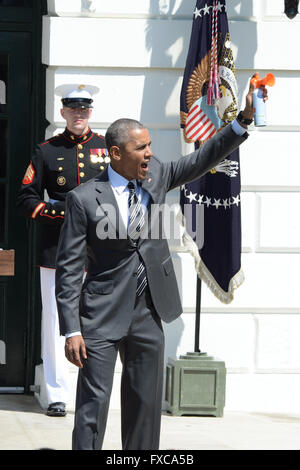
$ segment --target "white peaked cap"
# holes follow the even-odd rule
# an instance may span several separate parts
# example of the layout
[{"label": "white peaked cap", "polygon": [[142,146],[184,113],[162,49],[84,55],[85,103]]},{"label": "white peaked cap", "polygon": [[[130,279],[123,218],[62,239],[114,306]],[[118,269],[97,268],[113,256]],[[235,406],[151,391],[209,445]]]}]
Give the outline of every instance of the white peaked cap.
[{"label": "white peaked cap", "polygon": [[93,100],[92,96],[99,92],[99,88],[95,86],[82,84],[67,84],[59,86],[55,89],[55,93],[60,96],[64,105],[69,105],[73,104],[73,108],[76,102],[82,105],[87,104],[92,104]]},{"label": "white peaked cap", "polygon": [[99,92],[99,88],[95,86],[83,84],[64,84],[66,85],[61,85],[57,87],[56,86],[55,93],[60,96],[62,97],[60,98],[83,98],[92,99],[92,96]]}]

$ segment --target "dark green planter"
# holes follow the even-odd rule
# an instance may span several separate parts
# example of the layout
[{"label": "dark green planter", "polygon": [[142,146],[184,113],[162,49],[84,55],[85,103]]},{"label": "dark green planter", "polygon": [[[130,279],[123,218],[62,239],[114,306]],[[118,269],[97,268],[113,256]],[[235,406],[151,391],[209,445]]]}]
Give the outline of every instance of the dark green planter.
[{"label": "dark green planter", "polygon": [[177,359],[168,358],[166,370],[166,377],[165,398],[167,406],[167,411],[174,415],[209,415],[219,417],[223,416],[223,412],[225,404],[226,371],[224,362],[204,353],[197,353],[195,352],[182,355]]}]

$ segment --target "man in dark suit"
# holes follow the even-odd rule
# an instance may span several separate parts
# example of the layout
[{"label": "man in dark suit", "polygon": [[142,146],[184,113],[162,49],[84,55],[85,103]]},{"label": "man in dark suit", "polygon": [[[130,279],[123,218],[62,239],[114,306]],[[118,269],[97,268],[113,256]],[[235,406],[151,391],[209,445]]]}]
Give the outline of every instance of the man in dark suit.
[{"label": "man in dark suit", "polygon": [[[246,128],[253,118],[252,88],[246,97],[246,107],[233,124],[226,126],[197,151],[177,161],[162,163],[152,154],[150,137],[147,129],[137,121],[122,119],[115,122],[108,128],[105,139],[111,158],[111,164],[101,175],[70,192],[67,197],[67,214],[61,234],[57,261],[56,284],[56,294],[61,334],[67,337],[65,350],[68,359],[79,367],[75,420],[73,435],[73,449],[101,449],[104,436],[116,358],[119,352],[123,366],[121,390],[122,446],[124,450],[158,449],[159,443],[163,374],[164,338],[161,321],[171,322],[183,312],[167,240],[163,236],[151,238],[151,229],[156,224],[160,211],[151,210],[163,206],[167,192],[188,182],[197,179],[215,166],[247,138]],[[82,286],[82,279],[87,251],[87,274]]]}]

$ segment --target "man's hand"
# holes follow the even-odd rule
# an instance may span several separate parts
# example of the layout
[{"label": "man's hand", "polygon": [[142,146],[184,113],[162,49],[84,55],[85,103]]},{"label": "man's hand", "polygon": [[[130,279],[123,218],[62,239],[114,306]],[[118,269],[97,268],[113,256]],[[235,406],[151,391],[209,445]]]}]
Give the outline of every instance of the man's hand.
[{"label": "man's hand", "polygon": [[75,335],[77,336],[72,336],[66,339],[65,348],[65,355],[68,360],[75,365],[80,368],[82,368],[83,364],[82,360],[87,359],[87,357],[84,339],[83,339],[82,335]]}]

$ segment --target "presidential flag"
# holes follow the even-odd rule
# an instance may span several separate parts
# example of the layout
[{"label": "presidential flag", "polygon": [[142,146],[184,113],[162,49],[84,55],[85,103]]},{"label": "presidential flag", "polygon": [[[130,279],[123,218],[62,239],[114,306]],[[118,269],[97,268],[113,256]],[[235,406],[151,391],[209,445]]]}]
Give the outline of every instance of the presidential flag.
[{"label": "presidential flag", "polygon": [[[243,281],[243,274],[241,268],[241,222],[240,199],[240,173],[239,150],[237,149],[207,174],[194,182],[181,187],[180,202],[185,221],[186,229],[184,236],[184,242],[195,258],[196,269],[199,276],[222,302],[229,303],[233,300],[234,291]],[[180,121],[184,144],[192,144],[197,149],[223,127],[229,124],[237,116],[238,106],[236,77],[228,25],[225,0],[197,0],[193,16],[192,30],[180,98]],[[199,207],[203,210],[203,218],[199,223],[203,223],[203,239],[200,245],[195,235],[196,231],[187,229],[198,223]]]}]

